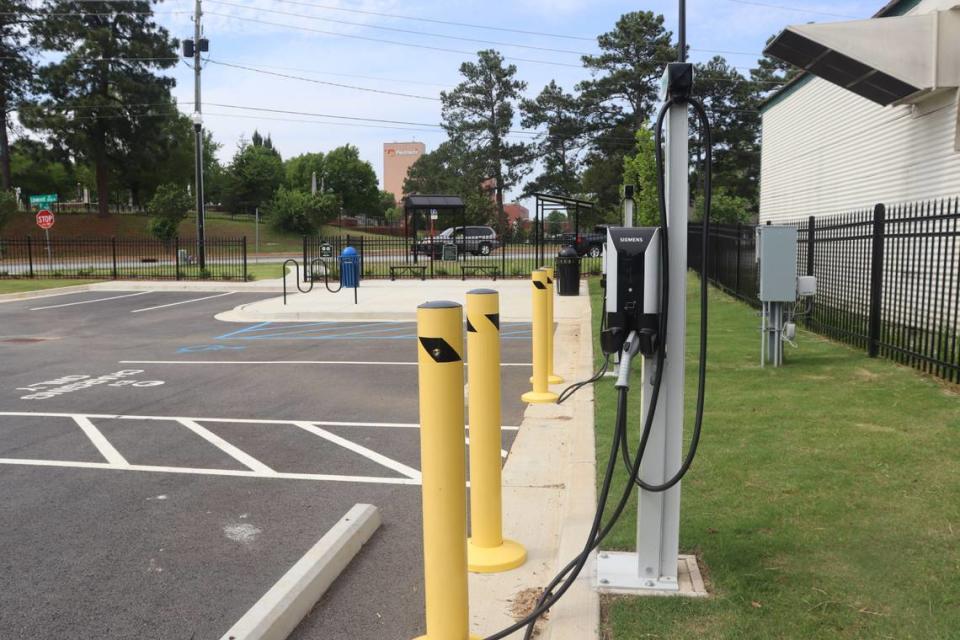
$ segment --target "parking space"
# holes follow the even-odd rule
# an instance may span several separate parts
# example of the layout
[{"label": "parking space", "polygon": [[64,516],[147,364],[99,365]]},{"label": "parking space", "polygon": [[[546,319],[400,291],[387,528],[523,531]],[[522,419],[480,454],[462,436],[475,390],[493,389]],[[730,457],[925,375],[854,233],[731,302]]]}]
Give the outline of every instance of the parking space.
[{"label": "parking space", "polygon": [[[267,295],[236,292],[78,292],[0,304],[0,476],[7,498],[0,507],[0,553],[11,559],[6,588],[0,592],[0,637],[217,638],[357,501],[374,504],[383,511],[383,527],[295,635],[301,638],[410,638],[421,632],[422,607],[419,502],[419,448],[415,324],[360,322],[225,324],[213,315]],[[523,409],[518,396],[529,384],[529,324],[504,323],[503,344],[504,420],[503,453],[506,457]]]}]

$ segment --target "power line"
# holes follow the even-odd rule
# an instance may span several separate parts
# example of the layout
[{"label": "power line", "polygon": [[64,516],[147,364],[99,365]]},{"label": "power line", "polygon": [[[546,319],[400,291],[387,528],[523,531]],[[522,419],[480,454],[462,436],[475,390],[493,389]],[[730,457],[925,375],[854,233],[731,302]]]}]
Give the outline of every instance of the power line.
[{"label": "power line", "polygon": [[505,42],[494,41],[444,34],[355,22],[291,12],[269,9],[217,0],[206,0],[210,2],[216,4],[249,10],[302,18],[332,23],[378,30],[438,38],[466,42],[473,42],[487,45],[506,46],[555,53],[571,54],[580,56],[592,55],[587,52],[553,48]]},{"label": "power line", "polygon": [[738,4],[763,7],[800,13],[822,15],[832,17],[851,19],[860,19],[860,17],[841,14],[832,13],[809,9],[772,4],[750,0],[726,0]]},{"label": "power line", "polygon": [[[295,30],[317,33],[338,37],[354,39],[385,44],[390,44],[407,47],[473,56],[476,52],[403,42],[324,30],[256,19],[215,12],[205,12],[206,15],[213,15],[229,19],[280,27]],[[504,56],[508,60],[573,68],[581,68],[581,65],[541,60]]]},{"label": "power line", "polygon": [[277,2],[306,6],[322,9],[359,14],[446,25],[513,33],[584,41],[595,42],[596,38],[590,37],[534,31],[488,25],[450,21],[366,10],[303,2],[292,0],[273,0]]},{"label": "power line", "polygon": [[[262,64],[256,63],[258,67],[269,69],[275,69],[285,71],[295,71],[305,73],[370,80],[388,82],[394,82],[409,85],[419,85],[443,88],[449,88],[450,84],[445,84],[425,82],[418,80],[398,78],[391,78],[379,76],[372,76],[324,71],[299,67],[292,67]],[[223,61],[241,65],[248,64],[246,61]]]},{"label": "power line", "polygon": [[[368,36],[362,36],[351,33],[342,33],[283,23],[231,15],[227,13],[218,13],[214,11],[206,11],[207,16],[217,16],[231,20],[238,20],[299,31],[305,31],[343,38],[351,38],[355,40],[361,40],[383,44],[390,44],[417,49],[426,49],[432,51],[441,51],[445,53],[456,53],[471,56],[476,55],[476,51],[465,51],[461,49],[450,49],[423,44],[415,44],[411,42],[403,42],[396,40],[385,40],[381,38],[372,38]],[[547,60],[534,60],[527,58],[503,57],[507,60],[515,60],[519,62],[530,62],[536,64],[546,64],[558,67],[571,67],[579,70],[580,65],[561,62],[554,62]]]},{"label": "power line", "polygon": [[297,80],[330,86],[387,95],[434,101],[439,101],[439,98],[406,93],[383,90],[320,80],[265,70],[252,67],[209,59],[206,60],[212,64],[244,70],[284,78]]}]

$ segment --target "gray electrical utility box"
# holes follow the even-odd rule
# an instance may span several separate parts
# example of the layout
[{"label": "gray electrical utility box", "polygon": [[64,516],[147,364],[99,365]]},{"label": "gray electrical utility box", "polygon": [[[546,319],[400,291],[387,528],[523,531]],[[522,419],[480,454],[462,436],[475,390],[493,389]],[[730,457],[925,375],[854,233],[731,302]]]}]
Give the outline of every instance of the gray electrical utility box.
[{"label": "gray electrical utility box", "polygon": [[759,265],[759,298],[761,302],[796,302],[797,262],[797,230],[795,226],[777,225],[762,225],[757,227],[757,241],[756,254]]}]

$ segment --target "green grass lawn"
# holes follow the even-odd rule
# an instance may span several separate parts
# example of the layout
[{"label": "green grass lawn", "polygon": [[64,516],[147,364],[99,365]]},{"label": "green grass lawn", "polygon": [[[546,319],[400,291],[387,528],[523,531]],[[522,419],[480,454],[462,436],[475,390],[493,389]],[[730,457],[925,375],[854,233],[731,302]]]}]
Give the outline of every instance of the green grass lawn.
[{"label": "green grass lawn", "polygon": [[[710,340],[705,422],[699,454],[683,484],[680,551],[698,554],[713,596],[706,600],[671,598],[604,598],[604,637],[618,640],[876,638],[956,639],[960,637],[960,392],[905,368],[802,331],[798,338],[799,350],[788,347],[782,369],[759,368],[759,320],[754,310],[713,289],[710,294]],[[609,379],[596,386],[598,465],[605,465],[611,437],[615,396]],[[699,312],[696,278],[688,290],[687,432],[692,421]],[[609,549],[632,549],[635,533],[635,509],[631,507],[603,547]],[[639,430],[639,375],[634,375],[630,423],[635,447]],[[597,280],[590,281],[595,327],[599,327],[600,291]]]},{"label": "green grass lawn", "polygon": [[0,279],[0,294],[17,293],[29,291],[40,290],[93,283],[96,280],[75,280],[53,279]]}]

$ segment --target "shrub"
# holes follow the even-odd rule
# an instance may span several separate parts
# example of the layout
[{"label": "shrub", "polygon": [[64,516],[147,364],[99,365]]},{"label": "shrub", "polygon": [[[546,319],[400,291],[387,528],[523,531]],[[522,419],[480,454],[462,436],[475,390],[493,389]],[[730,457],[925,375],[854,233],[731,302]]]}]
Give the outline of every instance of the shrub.
[{"label": "shrub", "polygon": [[291,189],[281,186],[275,194],[273,199],[265,209],[272,225],[278,230],[306,235],[315,232],[324,224],[336,216],[339,206],[338,198],[331,194],[312,194],[302,191]]},{"label": "shrub", "polygon": [[151,217],[148,227],[150,234],[161,240],[169,241],[176,237],[178,228],[181,221],[186,218],[187,213],[191,206],[191,200],[185,189],[177,185],[170,183],[159,186],[146,208]]}]

